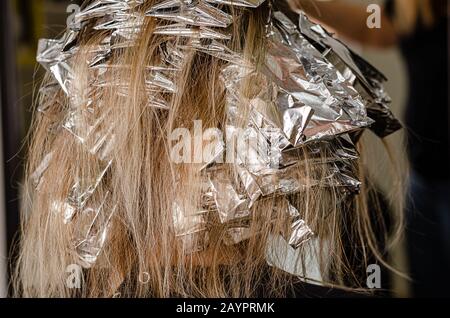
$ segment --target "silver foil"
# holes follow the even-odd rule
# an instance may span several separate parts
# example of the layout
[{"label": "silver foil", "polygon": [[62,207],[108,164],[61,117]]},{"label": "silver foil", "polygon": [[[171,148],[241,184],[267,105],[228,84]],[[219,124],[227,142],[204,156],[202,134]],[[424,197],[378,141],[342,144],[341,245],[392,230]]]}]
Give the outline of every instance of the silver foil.
[{"label": "silver foil", "polygon": [[204,210],[200,210],[193,215],[185,212],[186,210],[180,202],[174,202],[173,207],[173,220],[175,235],[180,241],[185,252],[186,253],[192,253],[200,251],[208,244],[207,221],[208,211]]},{"label": "silver foil", "polygon": [[[97,168],[98,173],[91,176],[83,176],[83,178],[78,178],[75,182],[70,191],[67,199],[67,203],[74,208],[74,212],[83,208],[84,208],[89,199],[91,198],[103,180],[109,170],[111,166],[112,162],[110,162],[103,166],[104,167]],[[69,215],[69,217],[65,217],[64,222],[69,223],[73,219],[74,215]]]},{"label": "silver foil", "polygon": [[299,19],[299,24],[301,33],[308,37],[316,46],[320,46],[322,52],[328,51],[324,54],[327,58],[335,61],[336,65],[340,65],[341,70],[352,85],[363,95],[367,95],[367,112],[374,122],[371,128],[378,136],[385,137],[397,131],[402,127],[389,108],[391,100],[384,90],[382,83],[387,80],[384,75],[362,58],[338,40],[330,35],[326,30],[319,25],[313,23],[307,18],[305,14],[300,14]]},{"label": "silver foil", "polygon": [[267,0],[204,0],[212,3],[223,4],[246,7],[255,8],[259,6]]},{"label": "silver foil", "polygon": [[146,14],[148,16],[156,17],[174,22],[183,23],[195,26],[206,26],[226,28],[232,23],[232,16],[213,6],[202,0],[188,0],[184,1],[176,0],[165,0],[153,6]]},{"label": "silver foil", "polygon": [[114,214],[117,209],[117,205],[110,205],[110,198],[111,194],[107,193],[97,206],[87,206],[81,210],[73,224],[76,230],[73,238],[74,246],[74,250],[79,258],[81,264],[86,268],[92,267],[96,262],[108,238],[108,234],[111,224],[111,220]]},{"label": "silver foil", "polygon": [[292,218],[292,222],[289,231],[283,235],[286,240],[290,246],[296,249],[308,241],[314,236],[314,232],[308,227],[304,220],[300,217],[300,213],[295,207],[288,203],[288,208],[289,214]]}]

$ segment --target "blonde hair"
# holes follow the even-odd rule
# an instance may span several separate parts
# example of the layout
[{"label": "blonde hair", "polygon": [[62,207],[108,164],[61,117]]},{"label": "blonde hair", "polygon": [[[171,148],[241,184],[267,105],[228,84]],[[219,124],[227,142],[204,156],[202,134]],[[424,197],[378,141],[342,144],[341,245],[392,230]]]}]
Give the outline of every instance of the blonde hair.
[{"label": "blonde hair", "polygon": [[[157,65],[162,58],[159,48],[165,36],[155,34],[156,20],[147,16],[133,46],[114,51],[110,64],[126,66],[113,69],[105,79],[106,83],[127,83],[127,96],[119,96],[115,85],[101,85],[92,90],[87,62],[91,57],[90,47],[100,44],[106,34],[89,27],[82,32],[80,47],[74,58],[74,83],[78,100],[68,99],[60,88],[55,94],[42,94],[37,106],[48,111],[38,114],[33,122],[25,185],[22,236],[15,280],[16,294],[27,297],[111,297],[118,293],[126,297],[247,297],[257,295],[261,288],[265,296],[285,296],[299,278],[267,265],[267,242],[272,234],[283,230],[286,226],[285,203],[280,197],[272,197],[257,202],[252,208],[249,239],[236,245],[224,245],[225,228],[218,221],[208,224],[209,242],[206,251],[188,254],[175,236],[173,226],[173,203],[178,201],[189,214],[196,215],[201,194],[199,164],[174,164],[170,161],[166,135],[176,127],[192,128],[193,119],[201,119],[205,127],[222,127],[225,120],[225,88],[219,78],[225,61],[188,48],[176,80],[177,93],[171,97],[168,110],[149,107],[145,85],[147,65]],[[356,262],[362,269],[372,256],[384,262],[373,225],[380,226],[382,235],[388,237],[380,212],[375,205],[369,208],[369,198],[374,195],[364,177],[364,168],[355,163],[351,168],[363,181],[360,195],[353,197],[335,187],[307,187],[299,194],[292,196],[291,201],[302,213],[303,219],[321,240],[318,248],[320,268],[325,284],[357,288],[364,287],[365,281],[360,279],[354,270]],[[82,107],[80,122],[88,121],[94,108],[95,116],[103,119],[95,128],[104,132],[114,124],[114,148],[108,170],[96,185],[95,191],[88,203],[113,212],[109,224],[109,236],[94,266],[83,271],[83,281],[80,289],[67,289],[67,265],[79,263],[78,255],[74,254],[72,239],[85,220],[77,218],[65,225],[61,211],[64,200],[69,196],[74,182],[91,182],[105,170],[105,163],[92,155],[66,130],[58,128],[70,109]],[[243,53],[244,57],[256,61],[263,60],[265,44],[264,27],[267,18],[267,8],[263,6],[256,9],[233,9],[233,35],[228,44],[234,51]],[[323,147],[314,159],[322,164],[313,166],[310,151],[306,148],[298,155],[302,163],[295,172],[295,177],[304,180],[320,179],[328,175],[332,167],[326,160],[329,148]],[[50,153],[52,157],[41,181],[34,180],[34,173]],[[295,263],[304,264],[309,246],[301,246]],[[241,90],[248,96],[254,94],[254,83],[248,82]],[[362,259],[349,260],[348,249],[361,251]],[[145,284],[139,283],[138,279],[142,273],[146,274]],[[45,87],[52,81],[47,77],[41,87]],[[145,7],[150,7],[156,1],[145,1]],[[232,179],[235,173],[231,167],[227,172]],[[88,92],[95,97],[87,104]]]}]

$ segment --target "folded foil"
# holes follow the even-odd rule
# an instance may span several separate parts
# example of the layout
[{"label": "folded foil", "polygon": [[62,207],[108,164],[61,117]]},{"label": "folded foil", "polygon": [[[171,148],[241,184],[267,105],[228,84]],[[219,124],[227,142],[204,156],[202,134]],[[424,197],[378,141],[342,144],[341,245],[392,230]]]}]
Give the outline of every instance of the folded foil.
[{"label": "folded foil", "polygon": [[219,4],[224,4],[238,6],[253,8],[259,7],[260,5],[266,1],[267,0],[206,0],[206,2],[214,3]]},{"label": "folded foil", "polygon": [[226,28],[232,23],[232,16],[213,6],[204,1],[192,0],[183,1],[175,0],[166,0],[155,5],[145,14],[148,16],[154,17],[175,22],[183,23],[195,26],[206,26]]},{"label": "folded foil", "polygon": [[319,25],[313,23],[307,18],[305,14],[300,14],[299,23],[301,33],[305,36],[317,47],[323,52],[328,59],[333,60],[352,85],[363,95],[366,95],[367,99],[366,103],[367,112],[374,122],[371,128],[378,136],[385,137],[393,133],[402,127],[389,108],[391,100],[384,90],[382,83],[387,80],[384,75],[362,58],[338,40],[330,35],[326,30]]},{"label": "folded foil", "polygon": [[[74,211],[84,208],[87,203],[91,198],[105,177],[111,166],[112,162],[108,162],[107,164],[101,165],[95,169],[96,173],[92,174],[91,171],[88,176],[84,176],[77,178],[74,183],[70,190],[68,195],[67,202],[70,206],[74,207]],[[75,215],[70,215],[64,219],[64,223],[69,223]]]}]

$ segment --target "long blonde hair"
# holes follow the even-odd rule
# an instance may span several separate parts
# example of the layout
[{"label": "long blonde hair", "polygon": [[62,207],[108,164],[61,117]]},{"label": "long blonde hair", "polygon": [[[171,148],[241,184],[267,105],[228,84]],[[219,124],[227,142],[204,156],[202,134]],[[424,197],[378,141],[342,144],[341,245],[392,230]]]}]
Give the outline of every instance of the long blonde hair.
[{"label": "long blonde hair", "polygon": [[[267,242],[272,234],[283,230],[286,225],[282,212],[287,204],[278,196],[259,201],[252,207],[249,239],[236,245],[224,245],[225,229],[218,221],[208,224],[209,243],[205,252],[187,253],[173,232],[173,202],[179,202],[190,215],[197,214],[201,191],[201,178],[198,164],[175,165],[170,159],[167,135],[176,127],[186,127],[191,130],[193,119],[202,120],[205,127],[221,127],[225,121],[225,89],[219,77],[225,62],[191,49],[187,51],[175,82],[178,92],[171,97],[168,109],[149,107],[145,83],[148,69],[144,65],[156,65],[162,58],[159,48],[165,37],[155,33],[156,19],[147,16],[133,46],[113,51],[111,65],[127,66],[114,68],[105,76],[103,84],[92,89],[89,68],[86,61],[91,61],[92,47],[101,43],[105,34],[88,26],[83,32],[74,61],[74,84],[78,99],[68,99],[60,88],[53,94],[41,92],[38,107],[46,110],[37,114],[33,123],[25,184],[22,236],[15,281],[16,295],[28,297],[111,297],[117,294],[127,297],[237,297],[256,296],[261,289],[265,296],[284,296],[299,278],[267,265]],[[301,193],[292,196],[291,201],[302,214],[303,219],[321,240],[318,249],[319,268],[326,284],[356,288],[364,287],[365,282],[353,270],[357,262],[362,269],[373,255],[381,260],[383,252],[377,242],[374,225],[380,226],[382,236],[388,236],[379,210],[369,205],[369,197],[374,196],[364,177],[364,168],[355,162],[351,168],[363,181],[360,194],[354,197],[333,187],[306,187]],[[82,217],[64,216],[66,198],[70,196],[74,184],[93,183],[99,175],[103,176],[95,185],[95,191],[89,198],[89,204],[107,211],[109,235],[94,265],[83,270],[83,280],[80,289],[67,289],[67,265],[79,263],[79,256],[73,253],[73,238],[86,222]],[[267,8],[263,6],[256,9],[233,9],[233,35],[228,47],[255,61],[261,60],[265,53],[264,26],[267,20]],[[81,107],[81,122],[89,121],[92,115],[103,119],[94,126],[105,135],[114,124],[114,149],[105,161],[87,152],[68,130],[59,128],[73,107]],[[303,165],[296,170],[296,177],[307,180],[318,179],[328,176],[332,166],[326,162],[328,148],[321,148],[313,159],[323,164],[313,166],[310,151],[306,148],[298,155]],[[294,263],[303,264],[309,247],[302,247]],[[44,176],[38,181],[35,173],[50,156]],[[126,95],[117,94],[116,82],[127,83]],[[361,251],[362,258],[350,261],[348,249]],[[241,90],[249,96],[253,94],[252,83],[248,83]],[[41,87],[47,87],[53,82],[47,77]],[[156,2],[145,1],[144,10]],[[231,179],[236,172],[229,168],[228,173]],[[145,283],[138,282],[144,272]],[[63,222],[66,217],[72,218],[70,222]]]}]

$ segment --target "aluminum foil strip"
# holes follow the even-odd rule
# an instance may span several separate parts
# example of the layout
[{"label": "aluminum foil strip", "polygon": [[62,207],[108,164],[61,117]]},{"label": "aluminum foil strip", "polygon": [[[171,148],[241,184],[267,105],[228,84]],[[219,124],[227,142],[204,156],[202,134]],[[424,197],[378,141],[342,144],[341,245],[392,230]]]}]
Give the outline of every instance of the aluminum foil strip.
[{"label": "aluminum foil strip", "polygon": [[88,76],[86,84],[79,85],[75,82],[71,87],[69,107],[62,127],[71,133],[86,149],[90,153],[97,156],[101,161],[109,161],[111,156],[111,151],[114,147],[114,124],[109,122],[109,114],[111,110],[103,102],[103,97],[107,90],[99,89],[109,85],[102,85],[109,82],[111,78],[115,78],[114,72],[120,68],[111,67],[104,64],[98,64],[91,67]]},{"label": "aluminum foil strip", "polygon": [[290,227],[287,233],[283,233],[282,236],[288,243],[292,248],[297,249],[312,238],[315,234],[301,217],[299,211],[292,205],[288,201],[288,212],[292,219]]},{"label": "aluminum foil strip", "polygon": [[180,203],[174,202],[173,207],[174,215],[173,213],[175,234],[177,236],[191,234],[198,232],[204,231],[206,228],[207,220],[206,218],[208,211],[204,210],[199,211],[192,215],[186,215],[185,210]]},{"label": "aluminum foil strip", "polygon": [[69,93],[69,87],[73,79],[72,59],[75,53],[78,49],[75,47],[67,51],[63,51],[64,41],[64,37],[59,40],[53,40],[41,39],[38,44],[38,51],[37,60],[46,70],[52,74],[54,79],[58,82],[61,88],[67,96]]},{"label": "aluminum foil strip", "polygon": [[117,205],[111,205],[111,199],[112,195],[107,192],[98,205],[88,205],[78,213],[76,218],[73,222],[73,227],[75,230],[73,239],[74,251],[78,257],[82,266],[89,268],[95,264],[107,240],[112,218],[117,209]]},{"label": "aluminum foil strip", "polygon": [[187,215],[183,205],[177,202],[174,202],[173,207],[173,221],[175,236],[180,239],[183,245],[183,250],[188,254],[200,251],[207,245],[208,238],[207,227],[207,218],[209,211],[205,210],[200,210],[193,215]]},{"label": "aluminum foil strip", "polygon": [[[259,199],[277,192],[286,193],[294,193],[313,186],[329,186],[350,187],[349,192],[358,192],[359,182],[354,176],[348,177],[349,172],[342,176],[340,171],[336,171],[336,165],[331,165],[332,173],[323,180],[317,179],[305,180],[301,179],[297,172],[305,169],[305,159],[313,170],[322,165],[338,164],[343,167],[359,157],[349,136],[341,135],[334,140],[325,142],[309,144],[306,150],[294,148],[282,153],[283,159],[279,165],[272,166],[266,158],[270,158],[270,152],[261,152],[261,147],[249,148],[247,143],[240,147],[236,146],[235,152],[238,160],[233,163],[240,180],[231,180],[225,170],[221,170],[220,165],[209,166],[205,169],[209,174],[209,182],[212,186],[204,195],[204,207],[218,210],[220,218],[224,223],[228,220],[245,216],[246,211]],[[280,184],[278,188],[262,191],[261,182],[271,183],[264,181],[271,177]],[[247,153],[246,160],[242,159],[243,153]],[[307,158],[303,155],[303,150],[308,153]],[[228,142],[227,156],[230,151]],[[312,181],[310,184],[306,181]]]},{"label": "aluminum foil strip", "polygon": [[[97,173],[89,177],[85,176],[76,180],[70,190],[66,203],[73,208],[73,213],[75,213],[79,210],[84,208],[88,202],[92,197],[105,177],[112,164],[112,160],[105,165],[101,166],[97,169]],[[71,222],[75,216],[75,214],[66,213],[64,219],[64,223],[67,224]]]},{"label": "aluminum foil strip", "polygon": [[[314,233],[302,218],[301,214],[295,206],[291,204],[289,200],[283,197],[283,198],[277,205],[281,204],[286,211],[286,213],[289,217],[289,227],[282,235],[290,244],[295,250],[302,244],[307,241],[315,235]],[[276,212],[276,210],[273,211]]]},{"label": "aluminum foil strip", "polygon": [[239,173],[244,176],[243,183],[245,180],[245,189],[248,194],[253,200],[272,195],[285,195],[292,194],[304,191],[312,187],[318,187],[341,188],[345,191],[356,193],[359,191],[360,182],[357,178],[341,172],[339,166],[332,166],[328,175],[320,176],[320,179],[310,176],[306,177],[299,174],[300,170],[304,169],[301,164],[287,167],[287,168],[279,170],[275,173],[262,174],[256,175],[248,171],[244,170]]},{"label": "aluminum foil strip", "polygon": [[112,151],[114,147],[115,140],[114,125],[109,124],[108,117],[110,110],[105,110],[101,115],[96,116],[87,110],[74,109],[69,111],[67,118],[63,126],[63,128],[70,132],[75,137],[78,142],[84,146],[89,153],[98,157],[102,161],[109,161],[112,155]]},{"label": "aluminum foil strip", "polygon": [[264,195],[260,186],[257,182],[254,177],[247,169],[237,165],[236,169],[241,183],[243,188],[243,191],[246,195],[248,199],[248,205],[251,209],[257,200],[258,200]]},{"label": "aluminum foil strip", "polygon": [[115,146],[115,142],[116,138],[114,129],[114,125],[107,125],[107,113],[91,122],[89,117],[86,112],[76,111],[70,111],[67,119],[63,125],[63,128],[70,132],[76,139],[86,150],[87,152],[96,157],[103,162],[108,162],[111,160]]},{"label": "aluminum foil strip", "polygon": [[249,227],[239,226],[241,227],[234,227],[226,230],[224,236],[223,241],[225,245],[229,246],[241,243],[242,242],[251,238],[251,231]]},{"label": "aluminum foil strip", "polygon": [[351,56],[351,52],[343,43],[338,40],[334,38],[324,29],[319,25],[313,23],[307,18],[305,14],[299,14],[299,28],[301,33],[309,39],[317,42],[316,45],[318,44],[322,46],[321,53],[330,48],[340,57],[345,64],[347,66],[354,72],[356,76],[362,80],[365,85],[370,86],[366,79],[355,63]]},{"label": "aluminum foil strip", "polygon": [[214,172],[208,174],[208,181],[210,186],[203,196],[202,206],[208,210],[212,210],[217,211],[220,221],[224,224],[228,222],[237,220],[250,216],[250,210],[258,200],[272,196],[281,196],[299,193],[313,187],[324,187],[341,189],[343,193],[350,193],[354,194],[359,193],[361,183],[357,179],[353,174],[347,163],[342,162],[340,163],[333,163],[327,168],[330,172],[326,175],[318,174],[321,169],[318,169],[317,175],[304,176],[302,172],[305,168],[300,164],[283,169],[275,170],[270,173],[256,175],[241,167],[237,168],[239,180],[232,180],[226,170],[221,170],[220,167],[216,167]]},{"label": "aluminum foil strip", "polygon": [[[255,173],[265,173],[265,171],[271,171],[279,168],[281,159],[281,153],[277,144],[278,140],[277,138],[280,134],[279,131],[272,132],[269,130],[256,129],[252,127],[249,127],[244,130],[231,126],[226,127],[227,140],[226,157],[231,159],[234,164],[243,166]],[[271,144],[272,141],[274,145]]]},{"label": "aluminum foil strip", "polygon": [[145,83],[147,87],[147,90],[152,90],[173,93],[175,93],[177,90],[176,86],[173,80],[167,76],[162,71],[150,70],[146,76]]},{"label": "aluminum foil strip", "polygon": [[64,200],[55,200],[51,203],[50,208],[51,212],[57,216],[58,218],[62,218],[64,222],[68,219],[73,219],[73,218],[76,214],[76,208],[75,208]]},{"label": "aluminum foil strip", "polygon": [[256,8],[266,1],[267,0],[204,0],[207,2],[219,4],[223,4],[237,6],[253,8]]},{"label": "aluminum foil strip", "polygon": [[239,65],[245,67],[251,67],[248,61],[245,61],[242,55],[233,51],[224,44],[215,40],[207,41],[195,41],[191,42],[187,48],[191,49],[192,48],[198,51],[212,56],[225,61],[231,63],[230,67],[233,65]]},{"label": "aluminum foil strip", "polygon": [[348,135],[344,134],[337,137],[333,140],[309,144],[303,148],[296,148],[288,149],[282,152],[281,157],[280,166],[281,168],[289,166],[305,159],[305,153],[306,151],[308,161],[313,165],[323,163],[321,164],[352,160],[358,160],[359,155],[353,143]]},{"label": "aluminum foil strip", "polygon": [[[181,239],[186,253],[191,253],[201,251],[208,244],[208,235],[206,225],[207,214],[214,211],[201,211],[193,217],[186,218],[186,216],[179,217],[183,214],[181,207],[176,205],[174,215],[178,216],[175,223],[176,235]],[[278,208],[286,209],[284,211],[288,228],[282,235],[289,243],[292,247],[296,249],[315,235],[313,231],[308,227],[296,208],[290,204],[288,200],[283,198],[278,198],[273,208],[275,213],[274,216],[279,214]],[[249,218],[241,218],[239,223],[236,220],[225,222],[230,227],[224,233],[223,241],[225,245],[233,245],[245,241],[251,237],[251,231],[249,222]],[[247,211],[248,217],[251,212]]]},{"label": "aluminum foil strip", "polygon": [[225,28],[229,26],[233,21],[232,16],[213,6],[202,0],[165,0],[153,6],[146,14],[148,16],[154,17],[175,22],[198,26],[205,26]]},{"label": "aluminum foil strip", "polygon": [[[232,163],[244,167],[254,174],[272,173],[278,170],[298,163],[307,160],[312,165],[323,164],[335,162],[355,160],[360,157],[353,143],[348,134],[341,135],[330,141],[323,141],[312,143],[300,148],[287,148],[280,152],[277,146],[278,138],[273,142],[274,138],[268,137],[272,132],[267,132],[261,133],[262,130],[249,127],[245,129],[241,129],[231,126],[226,126],[226,147],[218,141],[214,144],[214,149],[220,151],[214,155],[215,163]],[[274,132],[275,138],[279,135],[277,131]]]},{"label": "aluminum foil strip", "polygon": [[80,264],[85,268],[91,268],[96,262],[106,242],[112,218],[117,209],[117,204],[111,204],[111,195],[108,191],[100,202],[96,204],[89,204],[82,208],[78,209],[66,202],[54,200],[50,206],[51,212],[58,216],[63,216],[65,219],[72,218],[71,224],[72,232],[71,242],[72,251],[76,256]]},{"label": "aluminum foil strip", "polygon": [[[66,51],[64,48],[67,35],[68,34],[73,34],[72,30],[59,40],[48,40],[44,39],[39,41],[37,60],[46,70],[52,74],[54,79],[69,98],[74,98],[78,93],[73,82],[73,66],[75,62],[73,60],[75,54],[79,49],[76,47],[72,47]],[[106,62],[111,54],[112,50],[123,47],[119,44],[111,44],[112,39],[111,36],[107,36],[99,45],[85,48],[90,54],[86,62],[92,68]],[[95,73],[90,75],[91,79],[103,75],[98,73],[98,70],[93,69]]]},{"label": "aluminum foil strip", "polygon": [[334,175],[337,180],[337,182],[333,180],[332,182],[333,186],[341,190],[344,194],[351,195],[359,194],[360,192],[362,183],[360,182],[354,174],[355,174],[351,169],[349,165],[344,163],[335,163],[333,167],[332,171],[334,171]]},{"label": "aluminum foil strip", "polygon": [[184,24],[180,23],[175,23],[177,24],[172,24],[163,26],[159,26],[155,28],[154,34],[175,36],[191,38],[196,39],[209,39],[226,40],[230,39],[230,35],[219,32],[211,28],[205,27],[189,27]]},{"label": "aluminum foil strip", "polygon": [[[84,186],[80,186],[80,182],[76,182],[69,196],[69,201],[76,206],[82,206],[85,202],[92,194],[111,165],[111,158],[115,143],[115,137],[112,130],[112,126],[108,126],[106,131],[96,131],[92,129],[87,135],[83,135],[84,140],[80,135],[76,135],[76,130],[71,131],[77,138],[90,154],[99,159],[100,166],[103,166],[98,177],[95,177],[91,185],[90,180],[83,180]],[[33,173],[31,176],[32,180],[35,185],[37,190],[39,190],[43,176],[49,165],[53,156],[53,152],[52,152],[45,156],[42,162]],[[70,130],[70,127],[66,126],[66,130]],[[83,202],[81,203],[74,204],[76,202]]]},{"label": "aluminum foil strip", "polygon": [[370,81],[375,88],[376,86],[375,92],[376,96],[373,102],[367,108],[368,115],[376,122],[370,127],[373,132],[377,135],[382,138],[386,137],[402,128],[402,124],[396,118],[390,109],[388,105],[390,105],[392,101],[390,97],[386,92],[382,84],[375,79],[371,79]]},{"label": "aluminum foil strip", "polygon": [[180,70],[181,69],[186,56],[182,49],[180,48],[179,48],[178,44],[175,38],[175,40],[164,42],[160,47],[163,63],[165,65],[167,65],[167,67],[172,67],[178,70]]},{"label": "aluminum foil strip", "polygon": [[248,199],[248,206],[252,207],[255,203],[259,199],[273,195],[285,195],[298,193],[313,187],[337,187],[341,188],[343,192],[354,193],[359,193],[360,181],[347,169],[345,174],[336,166],[332,166],[330,174],[325,176],[321,179],[299,177],[295,170],[302,169],[301,165],[295,165],[281,170],[279,170],[275,173],[262,174],[258,175],[253,174],[244,167],[237,168],[241,183],[245,194]]},{"label": "aluminum foil strip", "polygon": [[210,188],[208,192],[212,194],[212,202],[214,202],[214,206],[209,208],[215,208],[217,210],[221,224],[246,217],[250,215],[250,202],[235,185],[237,183],[229,178],[231,177],[223,170],[217,168],[214,172],[210,172],[208,177]]},{"label": "aluminum foil strip", "polygon": [[136,9],[139,5],[143,4],[144,0],[93,0],[95,1],[86,2],[82,5],[81,10],[75,16],[72,24],[72,28],[76,30],[83,26],[87,21],[94,19],[105,18],[105,17],[113,19],[111,17],[117,18],[118,15],[125,13],[132,13],[132,10]]},{"label": "aluminum foil strip", "polygon": [[[315,236],[314,232],[310,229],[302,218],[298,210],[285,198],[278,198],[273,208],[276,215],[281,207],[284,211],[288,228],[287,230],[280,234],[288,243],[292,248],[297,249],[305,243]],[[225,231],[224,243],[227,245],[232,245],[237,244],[251,238],[252,233],[249,224],[244,224],[235,226]]]},{"label": "aluminum foil strip", "polygon": [[72,80],[71,77],[73,72],[70,65],[67,62],[73,55],[77,48],[73,48],[70,50],[65,52],[63,51],[64,45],[66,38],[64,37],[59,40],[53,40],[43,39],[39,40],[38,47],[37,61],[49,72],[53,75],[54,79],[58,82],[64,92],[68,95],[68,82]]},{"label": "aluminum foil strip", "polygon": [[144,21],[144,17],[140,14],[136,12],[130,12],[126,11],[120,12],[114,12],[114,13],[110,15],[104,15],[98,18],[94,27],[92,27],[96,30],[108,30],[117,31],[124,30],[135,33],[139,32],[142,26]]},{"label": "aluminum foil strip", "polygon": [[[176,91],[176,88],[172,81],[164,77],[159,77],[154,80],[150,79],[146,81],[147,105],[149,107],[161,109],[169,109],[169,105],[168,100],[162,94],[170,94]],[[82,142],[89,137],[91,131],[94,131],[96,125],[103,121],[103,117],[97,119],[98,123],[87,127],[87,129],[84,134],[80,134],[76,133],[77,129],[75,128],[76,120],[76,112],[74,112],[72,116],[69,117],[68,122],[64,125]],[[122,97],[125,103],[130,91],[128,83],[112,82],[104,82],[95,84],[98,87],[106,87],[113,88],[118,97]],[[96,136],[101,137],[101,133]]]}]

